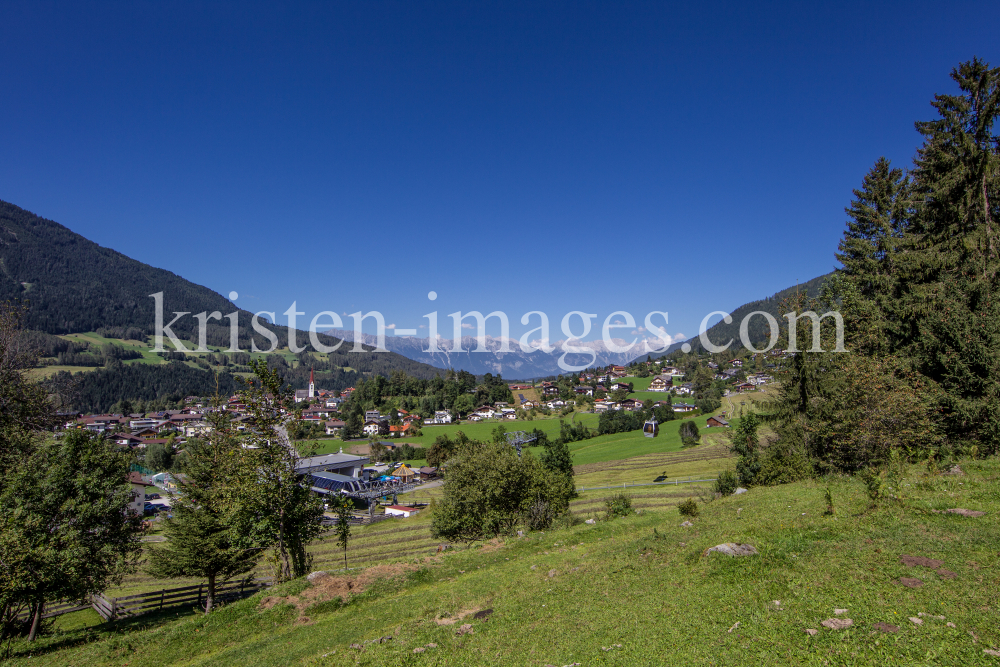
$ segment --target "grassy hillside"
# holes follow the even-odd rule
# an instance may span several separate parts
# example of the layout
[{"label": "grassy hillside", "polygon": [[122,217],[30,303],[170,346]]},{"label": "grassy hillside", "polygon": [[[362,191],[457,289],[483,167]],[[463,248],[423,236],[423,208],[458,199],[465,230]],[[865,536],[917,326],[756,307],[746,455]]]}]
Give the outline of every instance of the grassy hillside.
[{"label": "grassy hillside", "polygon": [[[752,490],[747,494],[701,504],[701,515],[687,528],[669,499],[645,501],[641,515],[514,538],[442,554],[423,549],[396,564],[350,574],[355,592],[335,599],[348,582],[335,579],[315,588],[299,580],[207,616],[190,615],[174,620],[146,618],[146,628],[105,625],[85,629],[67,617],[65,630],[32,645],[13,643],[11,664],[82,665],[374,665],[618,665],[703,664],[996,665],[997,659],[983,651],[1000,649],[997,554],[1000,549],[1000,461],[961,461],[965,476],[928,475],[922,467],[912,467],[902,486],[903,501],[872,508],[860,480],[844,478]],[[760,555],[736,559],[702,553],[709,547],[727,541],[753,544]],[[905,565],[902,555],[943,560],[934,567]],[[829,618],[852,619],[849,629],[833,630],[820,625]],[[975,518],[943,512],[951,507],[986,511]],[[824,515],[826,487],[834,499],[835,515]],[[917,588],[901,585],[903,577],[921,580]],[[464,622],[473,632],[459,633]]]}]

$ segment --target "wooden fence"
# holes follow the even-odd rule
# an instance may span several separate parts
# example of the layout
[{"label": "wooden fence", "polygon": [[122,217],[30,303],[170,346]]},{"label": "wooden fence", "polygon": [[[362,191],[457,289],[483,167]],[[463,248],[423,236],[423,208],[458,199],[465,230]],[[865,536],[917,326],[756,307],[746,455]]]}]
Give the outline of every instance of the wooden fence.
[{"label": "wooden fence", "polygon": [[[127,596],[109,598],[99,594],[91,596],[90,603],[81,605],[77,602],[60,602],[45,606],[42,615],[43,619],[92,608],[105,620],[112,620],[180,606],[204,605],[207,585],[201,584]],[[252,594],[271,585],[270,581],[257,579],[232,582],[217,586],[215,602],[232,601]],[[23,611],[17,617],[26,621],[31,611]]]},{"label": "wooden fence", "polygon": [[[201,585],[181,587],[127,596],[110,598],[98,594],[92,597],[92,606],[104,620],[109,620],[140,615],[146,613],[179,606],[204,606],[207,585]],[[271,585],[271,581],[259,580],[249,580],[224,584],[216,587],[215,596],[215,603],[238,599],[256,592]]]}]

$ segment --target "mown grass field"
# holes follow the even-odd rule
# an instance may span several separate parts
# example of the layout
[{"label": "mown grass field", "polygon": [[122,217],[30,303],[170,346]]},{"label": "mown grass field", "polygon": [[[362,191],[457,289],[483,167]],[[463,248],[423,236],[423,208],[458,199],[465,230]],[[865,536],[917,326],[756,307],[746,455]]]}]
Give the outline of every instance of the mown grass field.
[{"label": "mown grass field", "polygon": [[[148,618],[149,628],[125,632],[116,623],[83,629],[67,618],[63,631],[45,636],[32,647],[21,640],[10,645],[12,665],[264,665],[646,665],[996,665],[999,660],[983,651],[1000,649],[1000,567],[1000,460],[961,461],[966,476],[928,475],[923,467],[912,467],[902,485],[903,500],[872,507],[860,480],[843,477],[752,490],[747,494],[700,504],[700,515],[686,528],[664,487],[634,501],[641,514],[433,554],[420,550],[400,556],[404,564],[380,569],[384,579],[362,583],[342,603],[297,580],[207,616],[191,614],[172,621]],[[752,543],[760,554],[736,559],[702,552],[721,542]],[[905,555],[940,559],[941,567],[907,566],[900,558]],[[847,629],[826,629],[821,622],[833,618],[852,620]],[[957,507],[987,512],[976,518],[942,512]],[[836,514],[826,516],[825,489],[831,489]],[[919,579],[917,588],[901,585],[902,577]],[[426,517],[406,525],[416,534]],[[467,622],[472,632],[457,632]]]}]

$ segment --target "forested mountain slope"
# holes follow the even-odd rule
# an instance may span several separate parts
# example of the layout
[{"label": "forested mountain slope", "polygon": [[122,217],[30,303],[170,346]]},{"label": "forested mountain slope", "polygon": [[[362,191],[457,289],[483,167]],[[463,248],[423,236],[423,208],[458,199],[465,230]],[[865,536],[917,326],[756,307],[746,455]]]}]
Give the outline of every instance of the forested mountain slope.
[{"label": "forested mountain slope", "polygon": [[[0,200],[0,300],[20,299],[29,305],[25,328],[57,335],[111,329],[121,331],[116,337],[142,340],[155,332],[155,304],[151,294],[163,291],[164,313],[218,311],[224,314],[238,311],[240,324],[239,347],[249,352],[252,337],[260,349],[270,349],[270,343],[251,328],[252,313],[238,308],[223,296],[205,287],[193,283],[169,271],[150,266],[92,242],[62,225]],[[349,367],[364,374],[386,374],[396,369],[421,378],[435,377],[439,370],[394,353],[350,353],[351,346],[346,344],[328,357],[331,368]],[[207,344],[227,347],[229,343],[228,320],[208,322]],[[180,339],[197,343],[197,320],[188,315],[170,327]],[[281,341],[287,341],[287,328],[268,324]],[[306,336],[300,333],[300,342],[308,343]],[[337,339],[331,339],[324,342],[331,346]]]}]

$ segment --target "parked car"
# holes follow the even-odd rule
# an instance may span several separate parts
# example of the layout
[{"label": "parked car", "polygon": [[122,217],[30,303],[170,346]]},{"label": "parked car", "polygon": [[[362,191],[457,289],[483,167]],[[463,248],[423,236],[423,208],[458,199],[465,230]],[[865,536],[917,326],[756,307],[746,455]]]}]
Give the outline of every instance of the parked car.
[{"label": "parked car", "polygon": [[162,497],[157,493],[152,493],[150,494],[145,494],[145,501],[148,501],[160,499]]}]

